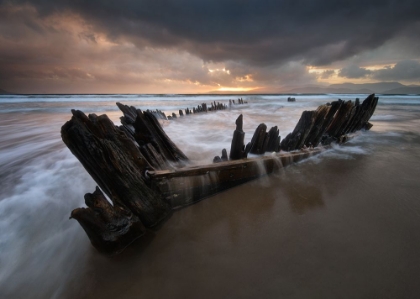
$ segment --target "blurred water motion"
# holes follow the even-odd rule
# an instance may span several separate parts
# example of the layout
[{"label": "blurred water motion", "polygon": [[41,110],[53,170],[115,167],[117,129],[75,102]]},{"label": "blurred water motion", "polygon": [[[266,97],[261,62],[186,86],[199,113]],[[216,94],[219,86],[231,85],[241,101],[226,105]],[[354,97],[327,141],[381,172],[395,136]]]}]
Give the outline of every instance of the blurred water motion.
[{"label": "blurred water motion", "polygon": [[[68,219],[72,209],[84,205],[83,195],[94,190],[96,184],[60,140],[60,128],[71,116],[70,109],[79,109],[87,113],[107,113],[115,123],[119,123],[120,113],[115,105],[116,101],[143,109],[161,109],[167,114],[206,102],[225,101],[238,97],[213,95],[193,96],[113,95],[101,96],[0,96],[0,298],[213,298],[217,297],[242,298],[350,298],[373,297],[413,298],[420,296],[420,287],[416,281],[419,273],[420,229],[419,177],[420,173],[420,96],[382,96],[372,121],[375,127],[343,146],[338,146],[318,156],[284,169],[280,173],[233,189],[175,213],[160,230],[141,239],[118,257],[108,258],[98,255],[77,222]],[[335,95],[297,96],[296,102],[287,102],[288,95],[243,96],[248,103],[228,110],[180,118],[175,121],[163,121],[162,125],[169,136],[195,164],[207,164],[225,148],[229,150],[236,117],[244,114],[245,142],[249,141],[259,123],[264,122],[269,127],[278,125],[282,138],[292,131],[302,112],[334,100],[363,99],[367,95]]]}]

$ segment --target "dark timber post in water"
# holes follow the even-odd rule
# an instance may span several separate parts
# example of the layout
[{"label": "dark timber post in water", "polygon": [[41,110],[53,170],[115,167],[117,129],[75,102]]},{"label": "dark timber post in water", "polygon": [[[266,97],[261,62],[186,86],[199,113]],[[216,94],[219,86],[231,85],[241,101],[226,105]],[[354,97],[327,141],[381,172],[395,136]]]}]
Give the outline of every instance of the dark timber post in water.
[{"label": "dark timber post in water", "polygon": [[229,157],[231,160],[235,160],[244,158],[247,156],[245,150],[244,140],[245,134],[243,131],[243,118],[242,114],[237,118],[236,123],[236,128],[234,132],[232,140],[230,153]]},{"label": "dark timber post in water", "polygon": [[259,125],[255,131],[250,143],[246,147],[249,148],[249,152],[253,154],[261,154],[265,153],[267,146],[268,141],[267,134],[268,136],[267,132],[266,134],[267,126],[263,123]]}]

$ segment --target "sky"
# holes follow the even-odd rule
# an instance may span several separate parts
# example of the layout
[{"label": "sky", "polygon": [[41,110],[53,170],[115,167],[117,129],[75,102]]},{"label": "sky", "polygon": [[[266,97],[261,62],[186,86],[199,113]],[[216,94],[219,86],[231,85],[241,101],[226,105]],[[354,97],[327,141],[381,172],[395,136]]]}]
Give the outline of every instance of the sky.
[{"label": "sky", "polygon": [[0,0],[0,88],[14,93],[192,93],[225,92],[276,93],[303,86],[326,85],[345,82],[362,83],[397,81],[407,85],[420,83],[420,1],[393,1],[289,0],[137,0],[101,1],[97,0],[7,1]]}]

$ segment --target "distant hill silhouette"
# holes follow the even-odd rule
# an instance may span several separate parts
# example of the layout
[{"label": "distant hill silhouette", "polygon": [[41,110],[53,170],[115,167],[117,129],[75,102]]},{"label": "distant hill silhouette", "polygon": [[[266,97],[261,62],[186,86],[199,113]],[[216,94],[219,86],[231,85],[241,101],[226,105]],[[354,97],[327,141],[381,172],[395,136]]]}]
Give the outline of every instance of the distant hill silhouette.
[{"label": "distant hill silhouette", "polygon": [[377,82],[379,83],[375,83],[355,84],[351,83],[333,84],[328,87],[333,88],[344,88],[350,90],[370,90],[373,92],[379,93],[383,93],[389,90],[406,87],[402,84],[397,82]]},{"label": "distant hill silhouette", "polygon": [[0,88],[0,94],[11,94],[11,93],[4,90]]},{"label": "distant hill silhouette", "polygon": [[288,93],[320,93],[318,94],[327,93],[348,93],[365,94],[369,93],[386,94],[420,94],[420,85],[409,85],[411,86],[404,85],[398,82],[379,82],[377,83],[372,83],[358,84],[350,83],[334,84],[327,86],[305,86],[292,89],[285,92]]},{"label": "distant hill silhouette", "polygon": [[387,94],[420,94],[420,86],[404,86],[404,87],[392,89],[385,92]]}]

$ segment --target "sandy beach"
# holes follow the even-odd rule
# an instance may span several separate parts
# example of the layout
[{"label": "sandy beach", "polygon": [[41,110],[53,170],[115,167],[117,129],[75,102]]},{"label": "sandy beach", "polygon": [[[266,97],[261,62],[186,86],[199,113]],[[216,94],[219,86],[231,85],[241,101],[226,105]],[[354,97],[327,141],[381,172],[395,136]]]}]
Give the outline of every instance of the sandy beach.
[{"label": "sandy beach", "polygon": [[[161,228],[144,236],[118,256],[108,257],[98,254],[77,222],[68,218],[72,209],[83,206],[83,194],[94,191],[95,183],[60,140],[60,127],[70,116],[70,108],[79,108],[87,112],[106,113],[118,124],[120,113],[114,108],[116,100],[140,107],[151,106],[169,112],[206,101],[207,97],[184,98],[169,96],[158,99],[132,98],[88,98],[81,96],[70,98],[16,98],[3,96],[0,105],[1,154],[0,229],[0,298],[327,298],[413,298],[420,294],[418,282],[420,239],[419,223],[420,211],[418,178],[420,174],[420,96],[380,96],[379,105],[372,119],[373,128],[342,146],[336,146],[320,155],[283,169],[278,173],[229,190],[174,213]],[[325,95],[298,97],[295,103],[287,103],[285,96],[247,96],[249,104],[229,110],[162,123],[165,131],[194,163],[211,162],[212,158],[229,145],[237,115],[243,114],[247,142],[260,122],[279,126],[282,137],[293,129],[302,111],[336,99],[338,95]],[[346,100],[363,95],[339,95]],[[215,100],[227,100],[221,96]]]}]

